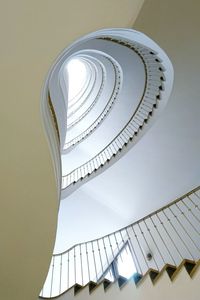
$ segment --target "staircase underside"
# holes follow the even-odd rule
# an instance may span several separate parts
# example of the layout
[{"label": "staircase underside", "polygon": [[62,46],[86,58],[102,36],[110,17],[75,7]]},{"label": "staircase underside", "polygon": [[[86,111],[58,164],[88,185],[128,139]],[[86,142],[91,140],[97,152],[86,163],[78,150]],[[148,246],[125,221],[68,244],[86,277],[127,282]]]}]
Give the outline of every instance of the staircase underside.
[{"label": "staircase underside", "polygon": [[[86,299],[90,296],[96,300],[103,299],[105,296],[107,300],[114,299],[124,299],[128,300],[135,299],[162,299],[187,300],[185,299],[197,300],[199,295],[200,261],[183,260],[181,264],[177,267],[167,264],[159,273],[157,270],[151,269],[143,276],[135,274],[129,279],[120,276],[116,281],[112,282],[106,279],[97,284],[91,281],[87,285],[83,286],[76,284],[67,291],[59,296],[51,299],[70,300],[75,298],[78,299]],[[40,297],[41,300],[46,298]]]}]

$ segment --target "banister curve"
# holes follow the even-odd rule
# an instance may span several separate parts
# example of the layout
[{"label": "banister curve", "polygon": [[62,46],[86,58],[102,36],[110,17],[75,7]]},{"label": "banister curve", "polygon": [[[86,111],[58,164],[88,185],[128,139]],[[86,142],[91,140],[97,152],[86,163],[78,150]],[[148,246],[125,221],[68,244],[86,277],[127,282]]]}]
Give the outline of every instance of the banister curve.
[{"label": "banister curve", "polygon": [[[89,34],[75,42],[61,53],[48,74],[43,93],[42,109],[52,149],[59,193],[61,192],[61,198],[65,198],[83,183],[105,170],[125,154],[137,142],[153,123],[167,103],[173,84],[173,67],[165,52],[154,42],[144,35],[133,30],[120,28],[102,30]],[[167,262],[177,265],[183,257],[196,259],[198,247],[190,236],[194,250],[188,251],[188,241],[183,241],[181,235],[178,234],[178,238],[184,247],[185,253],[176,244],[171,234],[177,235],[176,226],[169,216],[169,212],[180,224],[188,235],[188,228],[186,228],[187,218],[182,209],[190,204],[190,195],[196,195],[199,191],[199,187],[177,200],[140,220],[102,237],[90,241],[77,244],[65,251],[53,255],[52,260],[45,284],[41,293],[42,297],[51,298],[61,294],[71,286],[77,283],[84,285],[91,280],[98,282],[109,268],[125,244],[129,245],[137,272],[142,275],[153,266],[158,271]],[[88,50],[91,56],[98,51],[103,53],[106,49],[96,50],[101,46],[107,46],[110,50],[109,54],[105,54],[114,66],[114,80],[113,91],[108,100],[103,102],[104,106],[95,121],[87,128],[79,132],[75,138],[66,143],[67,126],[76,127],[84,119],[94,113],[94,107],[101,97],[101,91],[102,83],[95,99],[90,99],[91,104],[79,117],[75,116],[92,94],[89,94],[83,102],[76,101],[76,108],[70,112],[70,117],[74,116],[75,121],[73,125],[67,123],[68,95],[63,89],[63,76],[62,71],[67,60]],[[119,77],[126,73],[122,66],[127,66],[128,62],[121,64],[115,59],[114,54],[116,49],[123,51],[130,51],[131,55],[128,59],[137,59],[143,73],[143,80],[139,89],[140,98],[135,99],[134,95],[128,94],[126,100],[134,103],[134,108],[113,137],[95,154],[66,174],[61,176],[61,155],[65,155],[65,145],[72,151],[74,146],[90,141],[90,136],[98,135],[98,131],[107,119],[114,116],[116,102],[124,101],[120,96],[124,86]],[[166,235],[166,239],[172,239],[164,255],[160,255],[164,245],[168,242],[161,238],[163,231]],[[146,256],[147,250],[153,253],[153,259],[149,262]],[[159,243],[153,240],[151,231],[156,231]],[[177,219],[177,210],[180,211],[181,220]],[[173,256],[172,248],[177,250],[176,257]],[[188,214],[194,215],[191,207]],[[72,268],[74,272],[69,275]],[[107,76],[108,83],[109,87],[109,76]],[[164,226],[167,219],[168,225]],[[67,281],[63,276],[67,276]],[[94,79],[94,88],[96,87]],[[181,203],[181,207],[177,206]]]},{"label": "banister curve", "polygon": [[[76,284],[85,285],[90,281],[98,283],[106,273],[106,272],[126,244],[130,247],[137,274],[141,276],[145,275],[148,270],[152,268],[160,272],[166,264],[176,267],[186,259],[196,261],[200,260],[200,239],[199,235],[194,242],[194,235],[198,233],[200,228],[200,185],[198,187],[171,202],[170,204],[166,205],[135,222],[102,237],[75,245],[62,253],[53,254],[51,265],[49,271],[49,277],[44,288],[42,298],[52,298],[62,294],[72,286]],[[61,273],[66,274],[69,267],[71,271],[66,278],[63,274],[53,283],[51,281],[53,277]],[[181,226],[185,237],[183,240],[179,226]],[[148,246],[145,251],[144,244],[144,239]],[[88,277],[87,272],[88,268],[92,274]],[[148,259],[148,253],[151,253],[152,258]],[[97,262],[100,255],[102,263]],[[198,229],[193,225],[198,222]],[[79,275],[74,276],[75,269]],[[49,297],[50,285],[52,294]],[[58,269],[54,275],[54,268]],[[105,250],[107,254],[107,260],[105,257]],[[94,268],[98,270],[95,275]],[[52,283],[55,287],[52,291]],[[92,260],[95,255],[96,261]],[[156,238],[152,239],[153,234]]]}]

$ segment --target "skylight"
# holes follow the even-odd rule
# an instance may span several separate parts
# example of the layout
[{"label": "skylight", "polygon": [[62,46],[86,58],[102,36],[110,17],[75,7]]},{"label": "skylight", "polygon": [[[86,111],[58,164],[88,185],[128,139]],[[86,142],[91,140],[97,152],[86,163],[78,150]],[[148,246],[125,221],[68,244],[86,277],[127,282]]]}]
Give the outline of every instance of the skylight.
[{"label": "skylight", "polygon": [[86,82],[87,78],[87,69],[85,64],[84,61],[79,58],[73,58],[67,63],[66,67],[68,74],[68,100],[71,101],[72,101],[74,97],[75,97],[80,93],[84,86]]}]

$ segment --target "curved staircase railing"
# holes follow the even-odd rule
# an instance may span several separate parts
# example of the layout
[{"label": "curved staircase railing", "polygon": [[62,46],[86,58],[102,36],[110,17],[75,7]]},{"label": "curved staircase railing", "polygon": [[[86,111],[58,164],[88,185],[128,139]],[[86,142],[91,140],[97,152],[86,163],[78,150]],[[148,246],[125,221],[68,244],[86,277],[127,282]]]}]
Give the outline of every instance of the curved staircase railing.
[{"label": "curved staircase railing", "polygon": [[44,298],[49,298],[60,295],[72,286],[76,284],[83,286],[90,282],[97,283],[106,278],[107,272],[111,272],[113,263],[120,254],[123,248],[128,244],[134,265],[133,275],[138,280],[148,272],[151,271],[152,277],[159,273],[164,267],[169,266],[169,272],[174,272],[181,263],[186,260],[194,262],[200,260],[200,186],[166,206],[138,221],[117,231],[100,238],[90,241],[78,244],[69,249],[65,252],[53,255],[47,278],[40,296]]},{"label": "curved staircase railing", "polygon": [[[115,74],[115,83],[113,89],[113,91],[106,105],[103,110],[100,114],[91,125],[77,136],[71,140],[66,142],[64,146],[64,150],[68,150],[75,146],[89,136],[101,123],[107,115],[112,107],[112,106],[117,98],[120,89],[121,81],[121,75],[120,68],[117,63],[116,63],[112,60],[106,57],[113,66],[113,67]],[[73,126],[75,125],[83,119],[91,110],[97,102],[100,97],[102,93],[105,82],[105,71],[103,71],[103,77],[100,89],[99,90],[95,99],[91,105],[77,120],[73,122]]]},{"label": "curved staircase railing", "polygon": [[[129,48],[138,53],[144,63],[146,76],[146,81],[143,95],[132,117],[118,135],[100,152],[94,157],[87,162],[62,177],[62,189],[65,189],[79,181],[82,181],[85,177],[89,176],[101,168],[126,147],[130,142],[135,141],[135,139],[145,125],[150,120],[160,101],[162,101],[162,92],[164,89],[165,78],[164,74],[165,70],[160,59],[159,58],[156,53],[136,43],[135,44],[105,37],[102,39],[114,42]],[[68,147],[76,145],[78,143],[88,136],[98,126],[110,109],[113,103],[108,102],[108,109],[105,110],[100,117],[100,120],[97,119],[94,124],[77,138],[75,138],[73,142],[68,145]],[[114,97],[112,101],[118,96],[114,94]],[[119,84],[117,88],[119,90]]]},{"label": "curved staircase railing", "polygon": [[[200,247],[199,230],[195,230],[195,226],[199,226],[200,216],[196,215],[194,208],[198,208],[198,201],[200,197],[198,188],[169,205],[141,220],[103,237],[76,245],[62,253],[53,255],[48,275],[40,297],[52,298],[59,295],[74,285],[78,284],[83,286],[92,281],[96,283],[107,277],[108,272],[113,279],[120,275],[112,271],[117,268],[115,263],[122,254],[123,249],[129,249],[134,263],[135,269],[134,273],[141,277],[151,268],[157,271],[161,270],[167,263],[176,266],[185,258],[194,260],[199,258]],[[75,57],[73,47],[78,46],[78,52],[81,56],[81,43],[86,41],[90,43],[103,40],[110,45],[117,44],[121,47],[125,47],[134,52],[138,57],[143,76],[141,80],[140,93],[134,104],[136,107],[119,128],[118,134],[96,155],[69,173],[62,176],[62,197],[66,197],[70,192],[70,187],[77,186],[85,179],[99,171],[118,156],[123,150],[123,154],[137,142],[153,120],[152,116],[157,115],[166,103],[172,88],[173,78],[173,68],[166,54],[152,40],[149,47],[140,42],[147,37],[126,29],[111,29],[93,33],[79,40],[61,54],[52,68],[46,84],[45,91],[48,96],[53,120],[59,138],[61,153],[64,149],[67,127],[67,95],[63,95],[62,86],[64,78],[59,77],[69,56]],[[112,105],[117,98],[120,87],[120,66],[114,65],[115,80],[114,91],[100,115],[99,119],[77,137],[68,147],[76,146],[90,135],[100,124],[110,111]],[[129,35],[135,35],[135,40],[129,39]],[[89,110],[96,103],[94,98]],[[153,44],[158,52],[150,48]],[[80,118],[85,118],[83,113]],[[78,111],[76,106],[75,113]]]}]

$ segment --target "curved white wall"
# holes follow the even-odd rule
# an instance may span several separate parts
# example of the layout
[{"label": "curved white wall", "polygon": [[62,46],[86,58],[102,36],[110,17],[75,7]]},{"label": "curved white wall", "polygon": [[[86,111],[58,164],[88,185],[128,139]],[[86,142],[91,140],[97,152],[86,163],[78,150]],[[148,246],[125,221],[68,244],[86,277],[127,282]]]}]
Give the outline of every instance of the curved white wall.
[{"label": "curved white wall", "polygon": [[[128,224],[142,212],[148,213],[158,206],[159,200],[155,203],[149,203],[145,209],[143,204],[137,204],[136,200],[131,202],[131,198],[134,192],[128,194],[125,185],[129,190],[133,188],[132,176],[135,170],[132,160],[134,159],[134,147],[112,167],[108,162],[108,169],[96,178],[94,178],[65,199],[65,189],[68,193],[68,188],[63,189],[63,198],[60,209],[57,237],[55,248],[55,252],[61,252],[71,246],[84,240],[89,240],[101,236]],[[102,148],[106,147],[109,143],[119,132],[131,118],[143,96],[145,89],[153,83],[150,82],[152,73],[146,73],[144,68],[150,68],[150,64],[155,64],[155,57],[151,57],[150,63],[145,65],[140,57],[133,50],[118,44],[111,41],[94,40],[82,43],[85,50],[89,47],[91,54],[94,49],[94,51],[102,51],[111,56],[118,62],[122,71],[122,86],[111,111],[99,127],[86,139],[72,149],[69,153],[63,154],[62,158],[63,176],[94,157]],[[162,64],[165,69],[165,73],[164,90],[161,94],[158,105],[164,106],[169,96],[173,80],[173,69],[169,60],[164,52],[152,41],[144,35],[130,30],[124,29],[121,34],[134,39],[150,46],[160,55],[163,60]],[[110,29],[110,35],[121,35],[114,29]],[[91,223],[94,217],[96,226],[91,229]],[[77,218],[72,218],[74,211],[77,211]],[[77,230],[72,230],[72,228],[81,228],[81,231]],[[135,206],[140,207],[136,214]],[[79,53],[81,53],[81,45],[78,46]],[[156,85],[155,86],[155,95],[158,93]],[[106,36],[107,32],[99,32]],[[147,168],[143,164],[140,168]],[[148,47],[148,54],[150,50]]]}]

